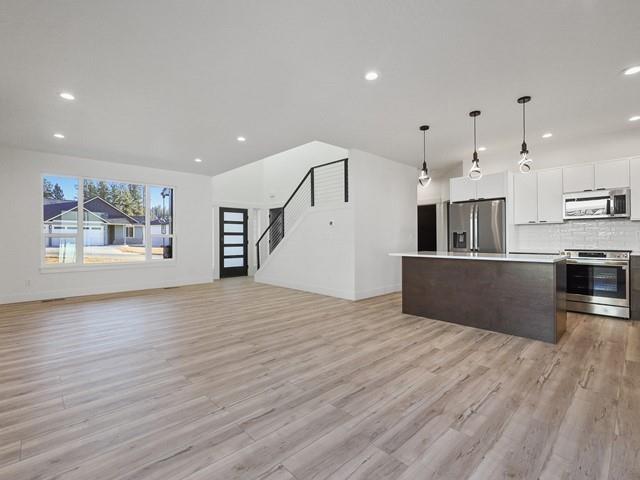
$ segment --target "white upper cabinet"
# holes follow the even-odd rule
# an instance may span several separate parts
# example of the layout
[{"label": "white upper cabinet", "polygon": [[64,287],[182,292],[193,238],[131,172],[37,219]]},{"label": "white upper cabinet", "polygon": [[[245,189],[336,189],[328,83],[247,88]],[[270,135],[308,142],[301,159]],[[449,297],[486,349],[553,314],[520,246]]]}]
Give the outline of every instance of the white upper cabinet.
[{"label": "white upper cabinet", "polygon": [[479,180],[472,180],[467,177],[450,178],[450,202],[456,202],[483,199],[506,198],[507,182],[507,172],[502,172],[494,174],[485,175]]},{"label": "white upper cabinet", "polygon": [[630,164],[628,159],[626,159],[597,163],[595,166],[595,189],[603,189],[622,188],[629,187],[630,183]]},{"label": "white upper cabinet", "polygon": [[640,220],[640,158],[630,159],[630,177],[631,199],[631,220]]},{"label": "white upper cabinet", "polygon": [[455,202],[473,200],[476,198],[476,181],[472,180],[467,177],[450,178],[450,201]]},{"label": "white upper cabinet", "polygon": [[476,198],[479,199],[506,198],[506,193],[507,175],[504,173],[495,173],[497,174],[484,175],[477,183],[477,189]]},{"label": "white upper cabinet", "polygon": [[563,185],[565,193],[569,193],[594,190],[595,186],[594,173],[594,164],[588,164],[586,165],[572,166],[563,168]]},{"label": "white upper cabinet", "polygon": [[537,210],[539,223],[563,223],[563,170],[559,168],[557,169],[542,170],[537,172]]},{"label": "white upper cabinet", "polygon": [[538,219],[538,199],[537,176],[535,172],[528,174],[515,174],[513,178],[514,220],[514,224],[530,224],[537,223]]}]

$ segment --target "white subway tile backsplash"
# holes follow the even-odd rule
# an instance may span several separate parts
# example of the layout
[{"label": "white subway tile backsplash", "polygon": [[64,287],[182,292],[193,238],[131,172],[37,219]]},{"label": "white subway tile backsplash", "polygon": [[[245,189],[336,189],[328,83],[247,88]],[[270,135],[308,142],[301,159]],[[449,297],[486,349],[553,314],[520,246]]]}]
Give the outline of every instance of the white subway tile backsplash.
[{"label": "white subway tile backsplash", "polygon": [[558,251],[568,248],[601,249],[620,249],[640,251],[640,222],[633,222],[629,220],[610,220],[576,220],[568,221],[562,224],[553,224],[519,225],[515,226],[514,245],[510,247],[510,251]]}]

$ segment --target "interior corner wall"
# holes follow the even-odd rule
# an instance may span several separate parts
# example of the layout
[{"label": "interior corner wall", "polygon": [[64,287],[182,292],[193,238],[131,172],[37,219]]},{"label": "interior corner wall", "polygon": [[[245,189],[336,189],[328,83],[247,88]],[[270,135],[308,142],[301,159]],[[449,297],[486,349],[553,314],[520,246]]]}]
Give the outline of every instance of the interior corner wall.
[{"label": "interior corner wall", "polygon": [[396,252],[415,251],[417,246],[417,194],[415,186],[417,179],[416,168],[358,150],[350,150],[349,155],[350,197],[354,204],[355,248],[355,298],[360,299],[380,295],[401,290],[401,266],[399,257],[390,257],[389,253]]},{"label": "interior corner wall", "polygon": [[[0,152],[0,163],[2,170],[0,177],[0,223],[4,228],[0,237],[0,303],[34,300],[193,284],[210,282],[212,278],[212,252],[211,177],[39,152],[1,147]],[[114,268],[97,266],[87,270],[56,272],[41,270],[42,194],[41,178],[44,173],[173,186],[175,190],[175,262],[161,266],[145,264]]]}]

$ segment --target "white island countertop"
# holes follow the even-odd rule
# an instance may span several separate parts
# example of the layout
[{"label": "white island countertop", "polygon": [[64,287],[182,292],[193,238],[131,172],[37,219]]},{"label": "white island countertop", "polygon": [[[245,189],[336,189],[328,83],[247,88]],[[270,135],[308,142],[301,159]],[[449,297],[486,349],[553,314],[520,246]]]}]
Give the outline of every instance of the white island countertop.
[{"label": "white island countertop", "polygon": [[545,263],[555,263],[561,261],[566,260],[568,256],[562,255],[526,254],[511,254],[489,253],[463,252],[429,251],[415,251],[417,252],[394,253],[390,253],[389,256],[424,258],[449,259],[474,260],[505,261],[512,262]]}]

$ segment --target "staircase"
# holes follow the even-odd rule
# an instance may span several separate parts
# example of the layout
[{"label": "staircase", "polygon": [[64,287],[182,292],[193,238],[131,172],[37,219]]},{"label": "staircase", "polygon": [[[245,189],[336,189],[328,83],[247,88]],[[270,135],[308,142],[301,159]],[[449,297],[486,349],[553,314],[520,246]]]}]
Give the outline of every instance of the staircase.
[{"label": "staircase", "polygon": [[269,224],[256,243],[257,265],[258,270],[276,249],[288,231],[292,228],[308,209],[318,206],[326,206],[349,201],[348,180],[348,158],[347,158],[311,167],[308,171],[284,205],[270,220]]}]

